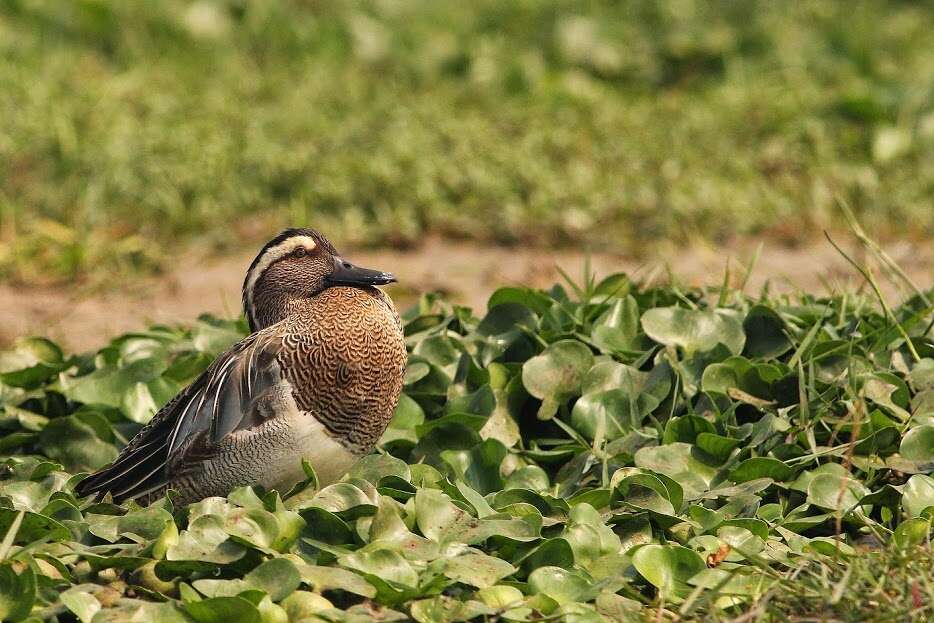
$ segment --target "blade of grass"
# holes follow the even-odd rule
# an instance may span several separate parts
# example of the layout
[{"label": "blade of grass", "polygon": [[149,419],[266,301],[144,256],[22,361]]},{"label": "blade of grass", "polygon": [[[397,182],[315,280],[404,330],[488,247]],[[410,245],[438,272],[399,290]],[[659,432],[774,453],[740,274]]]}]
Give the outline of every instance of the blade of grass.
[{"label": "blade of grass", "polygon": [[886,315],[894,324],[901,335],[916,361],[920,361],[921,358],[904,328],[893,314],[875,280],[869,271],[858,264],[844,251],[835,242],[827,231],[824,231],[825,236],[832,246],[862,275],[872,288]]},{"label": "blade of grass", "polygon": [[4,537],[3,541],[0,544],[0,561],[5,559],[14,542],[25,515],[24,511],[20,510],[14,518]]}]

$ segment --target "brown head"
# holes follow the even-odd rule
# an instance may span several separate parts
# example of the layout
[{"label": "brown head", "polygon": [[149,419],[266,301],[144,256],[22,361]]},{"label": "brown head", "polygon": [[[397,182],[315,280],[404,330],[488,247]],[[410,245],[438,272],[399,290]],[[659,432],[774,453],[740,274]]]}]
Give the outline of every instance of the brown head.
[{"label": "brown head", "polygon": [[395,282],[395,278],[391,273],[357,267],[341,257],[331,243],[318,231],[306,228],[285,230],[267,243],[255,258],[247,271],[243,286],[243,305],[252,333],[269,326],[284,318],[290,300],[313,297],[325,289],[334,286],[369,287]]}]

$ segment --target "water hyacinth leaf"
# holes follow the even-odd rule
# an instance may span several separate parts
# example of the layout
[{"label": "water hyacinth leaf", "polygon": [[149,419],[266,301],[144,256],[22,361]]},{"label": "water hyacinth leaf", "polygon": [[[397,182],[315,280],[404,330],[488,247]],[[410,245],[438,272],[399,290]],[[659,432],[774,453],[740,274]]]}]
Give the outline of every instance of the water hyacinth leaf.
[{"label": "water hyacinth leaf", "polygon": [[309,565],[297,557],[295,559],[290,558],[297,569],[303,582],[319,593],[328,590],[341,590],[364,597],[371,598],[376,596],[376,589],[359,574],[337,567]]},{"label": "water hyacinth leaf", "polygon": [[247,553],[243,547],[230,540],[230,536],[225,529],[224,517],[213,514],[205,514],[190,520],[188,529],[181,532],[177,542],[166,550],[166,561],[192,561],[221,564],[231,563],[243,557]]},{"label": "water hyacinth leaf", "polygon": [[439,543],[443,543],[457,538],[470,527],[476,525],[476,520],[468,513],[452,503],[449,497],[440,491],[432,489],[421,489],[416,493],[415,502],[416,522],[421,533],[426,537]]},{"label": "water hyacinth leaf", "polygon": [[542,404],[538,413],[540,419],[550,419],[562,403],[580,394],[581,383],[586,372],[593,366],[594,358],[589,348],[580,342],[573,340],[563,340],[549,345],[542,353],[526,361],[522,369],[522,382],[529,394],[541,400]]},{"label": "water hyacinth leaf", "polygon": [[[877,430],[873,431],[861,439],[854,447],[854,454],[861,455],[886,454],[887,455],[895,451],[899,438],[899,430],[894,426],[885,426]],[[907,457],[902,453],[903,458],[910,458],[913,460],[934,460],[934,453],[927,457],[922,459],[915,457]],[[913,451],[909,449],[909,454]]]},{"label": "water hyacinth leaf", "polygon": [[393,417],[387,429],[383,434],[379,443],[381,447],[400,440],[413,444],[418,441],[418,436],[415,431],[418,426],[423,424],[425,420],[424,409],[414,400],[403,392],[395,409]]},{"label": "water hyacinth leaf", "polygon": [[543,594],[556,602],[560,605],[577,602],[586,602],[593,598],[597,591],[586,578],[579,574],[559,567],[551,566],[544,566],[536,569],[530,573],[528,580],[529,588],[532,594]]},{"label": "water hyacinth leaf", "polygon": [[694,499],[706,491],[718,470],[696,456],[692,445],[678,442],[661,446],[647,447],[642,448],[636,452],[634,459],[636,466],[651,470],[667,476],[675,481],[683,488],[685,497],[689,499]]},{"label": "water hyacinth leaf", "polygon": [[[327,599],[321,595],[304,591],[295,591],[281,603],[286,612],[287,621],[313,621],[317,619],[317,614],[323,611],[333,608],[333,604]],[[396,620],[388,616],[386,620]]]},{"label": "water hyacinth leaf", "polygon": [[927,540],[931,530],[931,520],[928,518],[915,518],[901,522],[896,529],[893,535],[893,540],[896,545],[903,549],[908,549],[922,545]]},{"label": "water hyacinth leaf", "polygon": [[[337,485],[296,487],[286,509],[275,493],[246,487],[181,508],[164,499],[149,506],[72,498],[82,457],[75,430],[114,452],[160,404],[213,359],[194,346],[190,330],[160,328],[116,339],[94,355],[65,358],[61,370],[26,390],[0,383],[0,447],[8,454],[0,459],[0,532],[11,532],[0,552],[17,579],[29,568],[36,574],[33,618],[52,612],[69,619],[196,621],[182,605],[239,598],[257,611],[261,620],[451,620],[459,618],[617,620],[630,604],[634,618],[660,604],[674,616],[701,617],[715,606],[741,617],[771,585],[770,577],[818,555],[836,578],[869,531],[909,554],[929,538],[934,501],[932,428],[934,424],[933,346],[924,338],[923,303],[893,309],[921,363],[886,314],[853,298],[829,296],[801,302],[727,292],[720,304],[729,310],[699,312],[742,322],[746,339],[740,355],[728,343],[656,346],[633,319],[659,305],[707,306],[710,293],[699,289],[646,288],[621,280],[626,292],[538,291],[525,303],[521,289],[499,295],[497,308],[523,307],[523,312],[495,310],[480,333],[481,318],[436,299],[406,318],[411,376],[379,454],[364,457]],[[559,396],[559,423],[536,420],[537,400],[524,386],[524,366],[561,341],[578,344],[592,366],[575,370],[580,386]],[[670,574],[679,584],[633,563],[638,551],[685,546],[688,570],[712,555],[714,569]],[[95,390],[116,405],[82,404],[68,395],[86,376],[101,383]],[[124,596],[104,585],[113,578],[125,579],[142,599]],[[682,613],[670,604],[688,596],[681,585],[702,589]],[[504,321],[515,312],[529,320],[519,328]],[[0,577],[0,610],[10,591]],[[115,389],[128,367],[137,377]]]},{"label": "water hyacinth leaf", "polygon": [[405,480],[410,480],[411,474],[409,467],[404,461],[388,455],[372,454],[363,457],[353,465],[347,475],[350,478],[359,478],[367,481],[374,485],[378,485],[380,480],[386,476],[396,476]]},{"label": "water hyacinth leaf", "polygon": [[653,537],[652,525],[649,520],[647,513],[640,516],[633,516],[623,517],[614,521],[613,527],[614,531],[620,538],[620,552],[628,555],[633,548],[650,543]]},{"label": "water hyacinth leaf", "polygon": [[854,510],[862,498],[869,494],[869,490],[859,481],[847,476],[840,476],[832,474],[819,474],[812,479],[808,485],[807,492],[807,501],[814,505],[827,510],[848,512]]},{"label": "water hyacinth leaf", "polygon": [[794,470],[789,467],[783,462],[777,459],[770,457],[753,457],[743,461],[729,473],[730,480],[738,483],[745,482],[762,478],[770,478],[778,482],[783,482],[791,479],[794,475]]},{"label": "water hyacinth leaf", "polygon": [[261,623],[260,613],[255,605],[243,597],[234,596],[208,598],[203,600],[185,603],[183,607],[189,616],[198,623]]},{"label": "water hyacinth leaf", "polygon": [[154,399],[147,383],[138,382],[131,385],[123,395],[121,402],[121,406],[124,412],[130,420],[142,424],[147,423],[159,409]]},{"label": "water hyacinth leaf", "polygon": [[425,362],[414,360],[410,360],[407,365],[404,377],[404,385],[407,387],[413,385],[427,376],[428,376],[431,371],[431,366]]},{"label": "water hyacinth leaf", "polygon": [[64,368],[66,364],[62,351],[58,345],[47,339],[39,337],[28,337],[16,340],[12,348],[4,352],[0,352],[0,382],[12,387],[25,388],[35,387],[48,380]]},{"label": "water hyacinth leaf", "polygon": [[[71,531],[57,520],[35,512],[19,511],[8,508],[0,508],[0,535],[7,535],[9,530],[18,522],[18,527],[15,531],[13,543],[24,544],[39,540],[56,541],[64,541],[73,538]],[[23,512],[22,518],[18,519],[20,512]]]},{"label": "water hyacinth leaf", "polygon": [[493,391],[489,384],[485,384],[474,391],[459,396],[449,395],[444,411],[449,414],[462,413],[473,414],[488,417],[494,410],[496,403]]},{"label": "water hyacinth leaf", "polygon": [[637,548],[632,554],[632,564],[642,577],[657,588],[668,598],[684,598],[691,592],[692,588],[688,583],[694,576],[706,568],[706,564],[699,554],[690,549],[677,545],[667,545],[650,544]]},{"label": "water hyacinth leaf", "polygon": [[289,560],[282,558],[273,558],[261,564],[244,576],[243,581],[250,587],[265,591],[273,601],[278,602],[297,589],[303,578],[294,564]]},{"label": "water hyacinth leaf", "polygon": [[543,314],[549,309],[553,302],[550,297],[536,290],[530,288],[514,287],[503,287],[496,290],[490,297],[487,303],[487,309],[492,309],[500,305],[507,303],[511,303],[521,305],[528,308],[539,315]]},{"label": "water hyacinth leaf", "polygon": [[134,510],[119,518],[116,528],[118,534],[128,534],[137,535],[148,541],[159,538],[168,524],[174,524],[174,520],[171,514],[164,509],[155,506]]},{"label": "water hyacinth leaf", "polygon": [[722,436],[717,434],[706,432],[700,432],[696,438],[695,443],[699,448],[714,458],[720,461],[725,461],[730,455],[734,449],[742,443],[740,440]]},{"label": "water hyacinth leaf", "polygon": [[71,400],[87,404],[98,404],[120,408],[124,407],[124,396],[131,392],[137,383],[148,383],[160,375],[165,369],[165,363],[151,358],[135,361],[124,367],[103,367],[89,374],[75,378],[61,376],[62,393]]},{"label": "water hyacinth leaf", "polygon": [[737,366],[729,360],[724,362],[714,363],[707,366],[704,370],[701,379],[701,389],[706,392],[715,392],[720,394],[727,395],[730,389],[739,387],[741,383],[740,379],[741,371],[737,370]]},{"label": "water hyacinth leaf", "polygon": [[652,511],[664,515],[673,516],[680,510],[681,496],[680,487],[675,490],[674,496],[658,474],[642,473],[628,468],[624,468],[615,474],[611,482],[622,498],[626,503],[640,509]]},{"label": "water hyacinth leaf", "polygon": [[899,448],[899,454],[905,459],[921,461],[934,461],[934,424],[925,424],[911,429],[903,436]]},{"label": "water hyacinth leaf", "polygon": [[649,395],[655,398],[660,402],[666,398],[671,388],[671,368],[666,362],[657,363],[650,371],[645,371],[610,360],[604,360],[596,363],[584,376],[581,387],[582,394],[596,393],[618,389],[632,396]]},{"label": "water hyacinth leaf", "polygon": [[486,588],[494,585],[501,580],[515,573],[516,569],[513,565],[506,561],[496,557],[490,556],[479,551],[470,551],[447,560],[444,566],[444,575],[452,580],[478,588]]},{"label": "water hyacinth leaf", "polygon": [[494,615],[495,611],[481,602],[474,600],[462,600],[443,595],[439,595],[431,598],[414,601],[410,607],[412,618],[418,623],[452,623],[469,621],[480,617]]},{"label": "water hyacinth leaf", "polygon": [[710,350],[719,344],[724,344],[734,355],[742,352],[746,339],[741,322],[733,316],[713,311],[691,310],[678,307],[650,309],[643,313],[641,320],[642,328],[650,338],[663,345],[681,347],[689,355],[698,352]]},{"label": "water hyacinth leaf", "polygon": [[862,391],[866,397],[877,405],[884,407],[896,417],[903,421],[910,420],[911,414],[906,409],[908,392],[904,382],[900,379],[884,373],[877,373],[864,380]]},{"label": "water hyacinth leaf", "polygon": [[614,440],[641,426],[643,419],[659,405],[659,398],[647,393],[634,395],[620,389],[585,394],[574,405],[571,416],[571,423],[575,430],[588,439],[596,439],[599,435],[608,440]]},{"label": "water hyacinth leaf", "polygon": [[642,604],[638,601],[623,596],[615,593],[609,590],[604,590],[596,598],[595,605],[598,613],[612,621],[636,621],[641,614],[642,610]]},{"label": "water hyacinth leaf", "polygon": [[928,390],[934,390],[934,358],[926,357],[916,363],[912,368],[908,377],[910,383],[915,392],[919,394]]},{"label": "water hyacinth leaf", "polygon": [[199,351],[215,357],[227,349],[242,338],[242,333],[235,323],[214,319],[203,315],[192,328],[191,335],[192,344]]},{"label": "water hyacinth leaf", "polygon": [[639,311],[638,304],[631,295],[624,298],[616,298],[608,310],[601,315],[593,325],[591,338],[594,344],[604,353],[610,353],[622,351],[632,348],[639,329]]},{"label": "water hyacinth leaf", "polygon": [[676,442],[695,443],[698,435],[704,433],[713,434],[716,430],[712,423],[699,416],[689,415],[679,417],[671,418],[666,424],[662,439],[663,444],[668,444]]},{"label": "water hyacinth leaf", "polygon": [[505,302],[489,309],[486,315],[476,328],[477,334],[485,339],[483,351],[480,358],[483,364],[487,365],[497,358],[507,361],[523,361],[534,353],[534,344],[525,334],[523,330],[534,330],[537,320],[535,313],[523,304]]},{"label": "water hyacinth leaf", "polygon": [[[35,572],[30,566],[17,572],[11,563],[3,562],[0,566],[0,620],[13,622],[25,620],[30,613],[36,598],[37,588]],[[6,532],[0,529],[0,534]]]},{"label": "water hyacinth leaf", "polygon": [[582,567],[590,569],[592,563],[601,557],[618,551],[620,547],[620,538],[604,522],[599,513],[590,505],[586,503],[578,503],[572,508],[568,523],[562,536],[570,545],[574,553],[574,561]]},{"label": "water hyacinth leaf", "polygon": [[906,483],[902,492],[902,506],[908,517],[920,517],[927,508],[934,507],[934,479],[930,476],[922,474],[914,474]]},{"label": "water hyacinth leaf", "polygon": [[746,335],[746,341],[744,353],[751,358],[768,359],[777,358],[793,347],[787,336],[787,328],[784,321],[774,310],[764,305],[754,305],[747,313],[743,323],[743,329]]},{"label": "water hyacinth leaf", "polygon": [[445,335],[433,335],[420,340],[413,349],[412,353],[423,358],[427,361],[437,366],[453,377],[454,367],[460,357],[460,353],[452,339]]},{"label": "water hyacinth leaf", "polygon": [[359,488],[347,482],[340,482],[328,486],[319,491],[309,504],[337,514],[355,509],[365,509],[369,515],[377,509],[371,499]]},{"label": "water hyacinth leaf", "polygon": [[574,551],[568,540],[564,538],[558,537],[545,540],[528,554],[522,561],[522,567],[528,572],[541,567],[550,566],[564,568],[570,568],[574,565],[575,559]]},{"label": "water hyacinth leaf", "polygon": [[100,438],[93,427],[76,415],[53,419],[39,434],[39,442],[48,456],[60,462],[70,471],[96,470],[112,462],[117,457],[117,450],[112,444]]},{"label": "water hyacinth leaf", "polygon": [[343,556],[338,559],[342,566],[377,578],[381,578],[392,584],[415,588],[418,584],[418,574],[404,557],[392,549],[381,547],[374,549],[362,550]]},{"label": "water hyacinth leaf", "polygon": [[90,590],[96,590],[95,585],[86,585],[82,586],[75,586],[63,592],[59,597],[63,604],[83,623],[91,623],[95,616],[102,608],[101,603],[91,594]]},{"label": "water hyacinth leaf", "polygon": [[504,489],[526,489],[530,491],[544,491],[549,487],[550,483],[548,475],[542,468],[536,465],[528,465],[520,468],[511,473],[506,479],[504,485]]},{"label": "water hyacinth leaf", "polygon": [[517,588],[513,586],[503,584],[481,589],[477,591],[477,597],[485,604],[491,607],[499,609],[504,609],[511,606],[515,606],[522,602],[524,598],[523,593]]},{"label": "water hyacinth leaf", "polygon": [[448,450],[441,453],[442,458],[452,469],[455,477],[462,480],[469,486],[483,495],[503,489],[503,480],[500,474],[500,467],[509,450],[500,442],[494,439],[487,439],[468,451],[462,451]]}]

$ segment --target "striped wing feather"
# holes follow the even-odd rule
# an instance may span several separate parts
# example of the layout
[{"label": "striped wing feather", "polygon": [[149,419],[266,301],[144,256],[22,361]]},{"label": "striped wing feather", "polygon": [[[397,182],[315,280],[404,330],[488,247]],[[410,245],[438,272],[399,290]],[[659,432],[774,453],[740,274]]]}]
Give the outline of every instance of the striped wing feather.
[{"label": "striped wing feather", "polygon": [[245,338],[219,357],[206,371],[168,403],[131,440],[112,464],[91,475],[76,486],[76,493],[80,496],[110,492],[116,502],[142,497],[164,488],[171,482],[172,467],[186,459],[186,451],[196,437],[214,444],[233,432],[254,427],[261,412],[254,407],[255,400],[280,382],[279,368],[276,359],[282,347],[282,342],[273,326]]}]

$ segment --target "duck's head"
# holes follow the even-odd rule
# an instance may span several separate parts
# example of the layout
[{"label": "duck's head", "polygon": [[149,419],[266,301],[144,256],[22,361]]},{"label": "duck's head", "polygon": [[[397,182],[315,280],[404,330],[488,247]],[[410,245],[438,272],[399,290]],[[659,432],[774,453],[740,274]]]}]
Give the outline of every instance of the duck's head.
[{"label": "duck's head", "polygon": [[397,280],[391,273],[358,267],[343,258],[321,233],[312,229],[286,229],[264,245],[248,269],[243,286],[243,305],[252,332],[256,331],[278,320],[276,308],[286,300],[314,296],[326,288],[336,286],[367,287],[387,284]]}]

